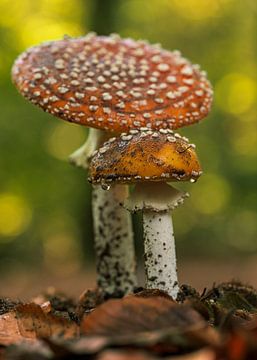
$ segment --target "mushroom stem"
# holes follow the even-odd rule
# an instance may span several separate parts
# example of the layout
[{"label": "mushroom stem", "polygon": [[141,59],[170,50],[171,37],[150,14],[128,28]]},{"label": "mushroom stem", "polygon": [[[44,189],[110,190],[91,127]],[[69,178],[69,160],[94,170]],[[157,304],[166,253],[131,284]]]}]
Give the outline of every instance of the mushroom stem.
[{"label": "mushroom stem", "polygon": [[98,149],[106,138],[106,132],[104,131],[92,128],[89,128],[88,136],[86,142],[78,149],[73,153],[70,155],[69,159],[72,164],[78,167],[81,167],[87,170],[88,169],[89,161],[90,158],[94,152],[94,151]]},{"label": "mushroom stem", "polygon": [[[92,196],[92,209],[94,225],[94,230],[97,270],[97,282],[100,289],[108,296],[122,296],[132,291],[137,284],[135,266],[135,253],[133,241],[133,234],[131,217],[129,213],[120,206],[120,204],[128,194],[128,185],[114,185],[109,191],[103,190],[100,185],[93,187]],[[94,151],[99,148],[106,139],[111,136],[109,132],[90,128],[86,143],[70,156],[70,162],[76,166],[88,169],[90,159]]]},{"label": "mushroom stem", "polygon": [[128,210],[133,212],[142,210],[143,214],[144,245],[145,251],[145,262],[146,284],[146,288],[157,288],[165,291],[176,300],[179,289],[177,274],[176,262],[175,243],[173,227],[170,212],[183,203],[188,194],[176,189],[172,186],[162,182],[143,182],[137,184],[129,197],[125,201],[123,205]]},{"label": "mushroom stem", "polygon": [[176,261],[175,242],[173,229],[172,218],[168,211],[157,212],[148,210],[143,210],[143,217],[144,239],[145,259],[146,287],[151,289],[156,288],[165,291],[176,300],[179,289],[177,274]]},{"label": "mushroom stem", "polygon": [[133,240],[132,222],[130,214],[124,209],[120,205],[128,195],[128,186],[115,184],[108,190],[103,190],[100,185],[93,186],[92,201],[93,216],[94,222],[95,245],[97,268],[98,285],[104,292],[108,296],[118,297],[133,291],[137,284],[135,265],[135,254]]}]

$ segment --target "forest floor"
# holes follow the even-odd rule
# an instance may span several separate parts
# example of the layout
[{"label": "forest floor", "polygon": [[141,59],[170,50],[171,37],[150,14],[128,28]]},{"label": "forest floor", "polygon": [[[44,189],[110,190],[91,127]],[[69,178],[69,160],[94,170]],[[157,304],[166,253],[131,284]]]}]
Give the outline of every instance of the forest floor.
[{"label": "forest floor", "polygon": [[[166,293],[156,290],[136,289],[134,294],[130,294],[121,299],[106,299],[100,291],[94,288],[95,282],[95,275],[93,271],[78,271],[58,273],[54,274],[42,269],[38,272],[25,272],[16,270],[1,279],[0,300],[0,360],[59,360],[76,359],[101,360],[257,360],[257,295],[256,258],[246,262],[230,262],[190,261],[180,265],[180,281],[189,285],[182,285],[176,302]],[[92,288],[81,295],[83,291]]]},{"label": "forest floor", "polygon": [[[1,279],[0,296],[24,300],[29,300],[40,293],[45,289],[51,286],[76,299],[84,290],[95,286],[95,274],[92,264],[87,272],[86,269],[68,272],[59,273],[50,272],[46,268],[39,271],[26,271],[22,269],[15,270],[6,274],[1,274]],[[205,288],[211,288],[214,284],[234,280],[239,280],[244,283],[249,284],[257,289],[257,257],[250,258],[252,259],[237,261],[239,260],[231,261],[197,260],[198,261],[189,260],[179,263],[179,279],[181,284],[189,284],[200,292]],[[141,280],[141,284],[143,284],[143,270],[139,271],[139,277]]]}]

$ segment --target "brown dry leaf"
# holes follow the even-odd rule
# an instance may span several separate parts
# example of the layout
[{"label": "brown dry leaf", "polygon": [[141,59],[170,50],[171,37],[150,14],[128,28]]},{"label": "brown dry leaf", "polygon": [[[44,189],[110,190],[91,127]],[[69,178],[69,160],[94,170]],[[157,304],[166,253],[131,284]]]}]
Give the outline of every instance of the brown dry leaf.
[{"label": "brown dry leaf", "polygon": [[223,345],[220,350],[220,354],[223,355],[226,360],[257,360],[257,319],[256,315],[252,316],[252,320],[242,323],[234,322],[230,328],[226,330],[226,339]]},{"label": "brown dry leaf", "polygon": [[64,359],[70,358],[74,359],[77,357],[81,359],[83,355],[86,358],[91,358],[98,360],[161,360],[165,354],[165,359],[170,360],[216,360],[215,351],[210,348],[204,348],[198,351],[181,355],[178,355],[181,352],[176,352],[176,355],[170,356],[173,352],[166,351],[162,353],[160,352],[156,352],[155,349],[147,346],[137,347],[140,344],[126,344],[128,339],[124,339],[119,342],[120,343],[109,340],[105,337],[94,337],[90,336],[77,339],[73,341],[64,341],[60,339],[47,339],[46,341],[53,352],[58,359],[63,357]]},{"label": "brown dry leaf", "polygon": [[60,355],[64,354],[72,356],[79,355],[77,356],[97,354],[104,349],[109,345],[107,337],[95,337],[80,337],[73,340],[68,340],[64,341],[63,339],[59,338],[48,338],[44,339],[45,342],[54,353],[55,354],[60,357]]},{"label": "brown dry leaf", "polygon": [[38,338],[43,338],[53,336],[60,336],[66,339],[78,336],[78,326],[66,318],[58,317],[50,313],[44,312],[42,308],[38,305],[33,303],[28,304],[22,304],[17,306],[11,311],[0,316],[0,344],[6,346],[18,342],[23,339],[32,340]]},{"label": "brown dry leaf", "polygon": [[255,314],[249,322],[244,324],[243,328],[248,331],[250,331],[253,336],[257,339],[257,314]]},{"label": "brown dry leaf", "polygon": [[238,360],[245,359],[245,354],[246,356],[248,346],[247,341],[247,339],[239,333],[235,333],[230,335],[230,338],[227,344],[227,348],[225,352],[226,352],[227,359],[232,360]]},{"label": "brown dry leaf", "polygon": [[166,360],[215,360],[217,359],[216,355],[214,351],[209,349],[204,349],[202,350],[188,354],[177,356],[174,357],[174,356],[166,358]]},{"label": "brown dry leaf", "polygon": [[107,350],[103,352],[98,356],[97,356],[96,360],[157,360],[157,358],[152,356],[148,353],[137,350],[128,350],[124,351],[114,350]]},{"label": "brown dry leaf", "polygon": [[41,340],[34,339],[33,341],[23,341],[13,345],[6,347],[3,355],[3,359],[0,358],[0,360],[45,360],[54,359],[53,357],[53,353],[45,343]]},{"label": "brown dry leaf", "polygon": [[157,296],[144,298],[135,296],[129,296],[122,299],[110,300],[99,306],[92,312],[83,318],[81,324],[81,332],[83,335],[98,336],[108,339],[108,343],[117,346],[134,346],[153,351],[154,354],[177,353],[182,349],[187,351],[197,349],[203,346],[216,346],[220,344],[220,336],[214,329],[205,322],[201,315],[187,305],[178,304],[166,298]]},{"label": "brown dry leaf", "polygon": [[107,336],[118,335],[129,335],[141,332],[160,330],[173,327],[185,329],[191,325],[200,324],[204,325],[205,323],[202,317],[196,311],[185,305],[179,305],[163,297],[151,297],[143,298],[135,296],[130,296],[120,299],[110,300],[99,306],[91,313],[83,318],[81,324],[81,333],[88,335],[103,335]]},{"label": "brown dry leaf", "polygon": [[[99,355],[95,360],[161,360],[161,357],[155,357],[148,353],[137,350],[128,350],[124,351],[116,350],[106,350]],[[216,355],[212,350],[208,349],[204,349],[193,353],[177,356],[165,357],[166,360],[216,360]]]}]

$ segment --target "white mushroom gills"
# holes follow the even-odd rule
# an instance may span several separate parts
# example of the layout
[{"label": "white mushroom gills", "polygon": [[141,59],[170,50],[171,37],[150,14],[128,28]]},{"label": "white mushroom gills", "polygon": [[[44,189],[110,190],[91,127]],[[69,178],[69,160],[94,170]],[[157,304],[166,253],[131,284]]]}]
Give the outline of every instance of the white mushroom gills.
[{"label": "white mushroom gills", "polygon": [[125,185],[113,184],[109,190],[104,190],[98,185],[93,186],[92,197],[92,207],[94,223],[95,246],[97,269],[97,281],[99,288],[103,290],[106,295],[115,297],[124,295],[132,292],[137,285],[135,253],[133,239],[132,223],[130,213],[119,205],[128,195],[128,187]]}]

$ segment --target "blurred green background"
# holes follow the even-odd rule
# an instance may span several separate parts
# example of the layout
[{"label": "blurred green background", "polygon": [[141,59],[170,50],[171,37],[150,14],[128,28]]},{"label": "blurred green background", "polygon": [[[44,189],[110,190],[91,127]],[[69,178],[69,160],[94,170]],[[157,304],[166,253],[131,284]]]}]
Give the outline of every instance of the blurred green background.
[{"label": "blurred green background", "polygon": [[[90,210],[90,186],[86,180],[86,173],[69,165],[67,161],[68,155],[81,145],[86,138],[87,130],[79,126],[66,123],[44,113],[21,97],[11,83],[10,71],[14,58],[28,47],[47,40],[58,39],[65,35],[80,36],[91,30],[105,35],[116,31],[123,37],[143,38],[155,43],[160,42],[167,50],[180,49],[183,55],[206,70],[214,89],[215,99],[211,115],[200,124],[179,131],[196,144],[204,171],[202,178],[195,184],[183,185],[191,194],[191,198],[174,213],[174,220],[179,264],[191,261],[194,267],[210,261],[219,269],[218,263],[233,261],[237,269],[250,262],[255,265],[250,268],[256,278],[257,260],[257,105],[257,2],[252,0],[64,0],[0,0],[0,208],[0,269],[2,278],[11,274],[15,276],[22,272],[40,273],[44,270],[49,275],[75,278],[80,272],[85,279],[93,264],[92,220]],[[141,231],[139,218],[135,218],[137,243],[141,242]]]}]

